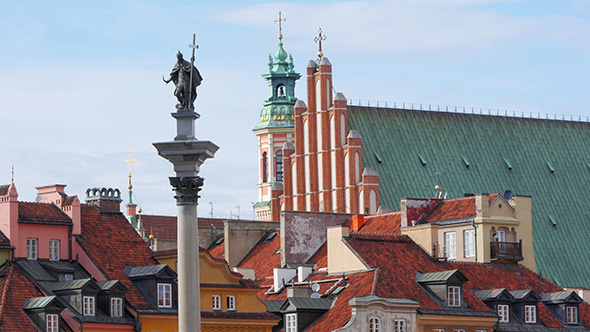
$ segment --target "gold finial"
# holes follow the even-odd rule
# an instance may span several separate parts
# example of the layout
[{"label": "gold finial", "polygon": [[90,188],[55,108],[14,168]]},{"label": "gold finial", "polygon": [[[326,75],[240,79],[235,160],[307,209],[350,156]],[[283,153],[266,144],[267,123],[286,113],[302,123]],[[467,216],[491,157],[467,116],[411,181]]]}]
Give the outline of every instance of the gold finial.
[{"label": "gold finial", "polygon": [[141,207],[139,207],[138,212],[140,215],[142,212],[142,211]]},{"label": "gold finial", "polygon": [[128,187],[130,191],[133,187],[131,183],[132,172],[131,168],[131,164],[135,162],[135,159],[131,159],[131,151],[129,151],[128,154],[128,160],[124,161],[125,164],[128,164],[129,172],[128,170],[129,183]]},{"label": "gold finial", "polygon": [[435,185],[435,190],[439,191],[438,190],[440,189],[439,185]]},{"label": "gold finial", "polygon": [[282,23],[286,21],[286,18],[282,17],[282,14],[280,10],[279,13],[279,14],[277,19],[273,21],[279,26],[279,32],[278,39],[281,40],[282,40],[283,37],[282,32]]},{"label": "gold finial", "polygon": [[314,38],[314,40],[319,46],[318,52],[317,54],[319,58],[323,57],[322,46],[322,41],[326,40],[326,36],[324,35],[322,35],[322,30],[323,29],[319,28],[318,33],[318,37]]},{"label": "gold finial", "polygon": [[151,226],[150,229],[150,234],[148,238],[151,240],[152,240],[156,237],[153,235],[153,226]]},{"label": "gold finial", "polygon": [[150,240],[153,240],[155,238],[153,234],[150,234],[149,237]]}]

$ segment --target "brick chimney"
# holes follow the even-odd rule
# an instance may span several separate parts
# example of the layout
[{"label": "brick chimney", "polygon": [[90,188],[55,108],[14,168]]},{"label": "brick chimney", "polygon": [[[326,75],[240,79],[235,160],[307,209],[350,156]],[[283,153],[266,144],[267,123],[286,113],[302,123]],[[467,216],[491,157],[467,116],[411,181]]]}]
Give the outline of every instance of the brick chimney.
[{"label": "brick chimney", "polygon": [[121,194],[119,189],[107,188],[90,188],[86,190],[86,204],[97,206],[101,211],[108,212],[120,212]]},{"label": "brick chimney", "polygon": [[41,197],[43,203],[52,203],[58,206],[62,206],[63,202],[63,199],[67,197],[65,193],[65,189],[66,185],[60,184],[52,184],[54,185],[49,185],[37,187],[36,186],[38,198]]}]

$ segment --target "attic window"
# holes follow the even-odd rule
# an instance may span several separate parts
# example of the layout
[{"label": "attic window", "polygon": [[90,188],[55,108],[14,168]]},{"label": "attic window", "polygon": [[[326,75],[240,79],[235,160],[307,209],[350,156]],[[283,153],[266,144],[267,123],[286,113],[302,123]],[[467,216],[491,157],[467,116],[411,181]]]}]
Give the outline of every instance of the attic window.
[{"label": "attic window", "polygon": [[419,153],[418,157],[419,156],[420,161],[422,165],[422,166],[426,166],[426,162],[425,158],[421,155]]},{"label": "attic window", "polygon": [[578,308],[573,306],[567,306],[566,309],[566,318],[567,324],[578,324]]},{"label": "attic window", "polygon": [[277,234],[279,232],[273,231],[275,232],[272,232],[264,239],[262,243],[267,243],[272,241]]},{"label": "attic window", "polygon": [[470,164],[468,160],[465,156],[462,156],[462,159],[464,163],[466,168],[469,168],[470,166]]},{"label": "attic window", "polygon": [[451,307],[460,307],[461,305],[461,287],[457,286],[448,286],[448,305]]},{"label": "attic window", "polygon": [[512,166],[510,162],[505,158],[503,158],[504,161],[508,169],[508,170],[512,170],[513,167]]},{"label": "attic window", "polygon": [[46,322],[46,331],[49,332],[58,332],[58,315],[56,314],[47,314],[46,317],[47,317]]},{"label": "attic window", "polygon": [[536,323],[536,306],[532,305],[525,305],[525,323]]},{"label": "attic window", "polygon": [[546,162],[547,167],[548,166],[550,173],[554,173],[555,171],[555,170],[549,162]]},{"label": "attic window", "polygon": [[374,154],[376,159],[378,163],[382,163],[383,161],[381,157],[378,153],[375,152]]}]

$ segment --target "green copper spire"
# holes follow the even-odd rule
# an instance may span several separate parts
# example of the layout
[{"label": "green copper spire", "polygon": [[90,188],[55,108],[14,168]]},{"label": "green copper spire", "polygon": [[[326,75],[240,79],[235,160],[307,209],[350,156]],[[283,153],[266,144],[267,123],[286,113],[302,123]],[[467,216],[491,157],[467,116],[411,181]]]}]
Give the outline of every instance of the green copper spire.
[{"label": "green copper spire", "polygon": [[282,24],[285,20],[279,11],[279,18],[275,21],[279,26],[278,47],[273,56],[269,54],[268,72],[261,76],[267,80],[270,90],[270,96],[265,99],[263,108],[260,113],[260,118],[258,123],[254,130],[265,128],[290,127],[294,127],[294,105],[297,99],[294,92],[295,82],[302,76],[294,71],[294,65],[292,56],[287,53],[283,46]]}]

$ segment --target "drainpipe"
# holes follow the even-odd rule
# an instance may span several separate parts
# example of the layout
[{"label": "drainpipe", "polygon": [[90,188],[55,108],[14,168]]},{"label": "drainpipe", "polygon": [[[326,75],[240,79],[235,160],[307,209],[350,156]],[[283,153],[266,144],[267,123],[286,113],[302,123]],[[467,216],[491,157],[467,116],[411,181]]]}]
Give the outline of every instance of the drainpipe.
[{"label": "drainpipe", "polygon": [[72,248],[73,242],[72,244],[73,230],[73,225],[74,224],[70,225],[68,232],[68,260],[71,261],[72,259]]},{"label": "drainpipe", "polygon": [[474,229],[474,248],[476,261],[477,263],[477,256],[478,258],[477,251],[477,230],[473,219],[472,221],[471,219],[471,224]]}]

